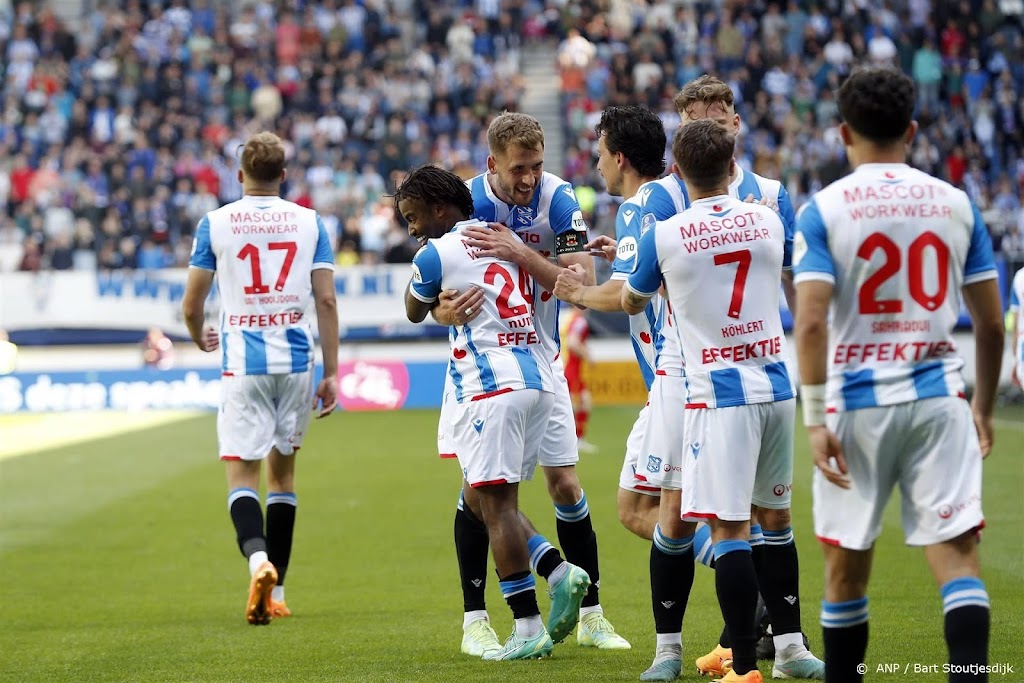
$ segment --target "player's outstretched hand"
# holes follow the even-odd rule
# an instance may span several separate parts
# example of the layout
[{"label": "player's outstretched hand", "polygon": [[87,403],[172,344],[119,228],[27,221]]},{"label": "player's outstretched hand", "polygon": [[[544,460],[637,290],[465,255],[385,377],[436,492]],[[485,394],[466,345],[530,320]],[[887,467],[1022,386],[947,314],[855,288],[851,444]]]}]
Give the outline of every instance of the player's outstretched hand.
[{"label": "player's outstretched hand", "polygon": [[337,406],[338,389],[337,378],[336,374],[332,376],[325,376],[320,382],[313,400],[313,410],[318,412],[317,419],[322,418],[331,414]]},{"label": "player's outstretched hand", "polygon": [[990,453],[993,445],[994,439],[993,424],[991,415],[985,415],[976,411],[972,411],[973,418],[978,436],[981,453],[984,460]]},{"label": "player's outstretched hand", "polygon": [[605,235],[599,235],[584,246],[592,255],[602,257],[611,262],[615,261],[617,250],[617,241],[609,236]]},{"label": "player's outstretched hand", "polygon": [[583,290],[585,283],[586,271],[578,264],[573,263],[568,267],[561,270],[557,278],[553,293],[557,299],[574,304],[579,304],[581,299]]},{"label": "player's outstretched hand", "polygon": [[477,255],[508,261],[516,262],[519,251],[524,245],[507,226],[497,223],[488,223],[486,228],[480,227],[470,227],[463,231],[463,235],[467,244],[479,250]]},{"label": "player's outstretched hand", "polygon": [[769,200],[767,196],[762,196],[761,200],[756,200],[751,192],[743,201],[747,203],[754,203],[772,208],[777,214],[780,210],[777,202],[773,200]]},{"label": "player's outstretched hand", "polygon": [[812,453],[816,466],[830,482],[844,489],[849,489],[851,485],[846,464],[841,445],[836,436],[826,426],[816,426],[808,428]]},{"label": "player's outstretched hand", "polygon": [[212,352],[217,350],[220,345],[220,336],[218,332],[213,326],[208,325],[204,327],[202,336],[200,342],[196,344],[203,352]]},{"label": "player's outstretched hand", "polygon": [[438,298],[438,303],[431,311],[434,318],[437,323],[448,326],[456,326],[463,325],[476,318],[481,312],[484,299],[484,292],[480,287],[474,286],[461,294],[456,290],[450,289],[441,291]]}]

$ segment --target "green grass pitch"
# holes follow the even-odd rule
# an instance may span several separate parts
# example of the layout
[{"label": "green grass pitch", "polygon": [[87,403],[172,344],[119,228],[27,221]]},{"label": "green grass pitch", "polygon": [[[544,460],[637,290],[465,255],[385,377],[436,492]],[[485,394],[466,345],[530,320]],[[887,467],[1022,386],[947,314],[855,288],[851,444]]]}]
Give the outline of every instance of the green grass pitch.
[{"label": "green grass pitch", "polygon": [[[585,457],[578,468],[588,496],[601,549],[602,599],[606,614],[635,648],[625,653],[578,649],[574,636],[555,649],[553,658],[537,662],[483,663],[460,654],[461,602],[451,536],[459,482],[458,466],[435,456],[436,412],[338,414],[312,425],[297,471],[299,508],[293,556],[288,578],[288,602],[296,616],[264,627],[249,627],[242,614],[247,590],[247,568],[237,549],[227,511],[223,467],[216,459],[213,415],[0,461],[0,681],[232,681],[634,681],[650,662],[654,641],[647,573],[649,546],[618,526],[614,504],[623,443],[637,411],[605,408],[594,411],[590,438],[601,451]],[[1020,411],[1001,414],[996,451],[985,464],[985,507],[988,524],[981,548],[985,580],[993,602],[990,662],[1014,665],[1015,673],[995,680],[1024,681],[1024,433]],[[940,600],[919,550],[904,547],[894,500],[878,550],[870,592],[872,621],[868,665],[940,665],[945,660]],[[822,562],[810,521],[810,464],[803,432],[799,432],[793,522],[800,550],[804,626],[817,653],[822,652],[818,614],[822,588]],[[684,629],[684,659],[690,662],[714,644],[721,626],[711,572],[699,566]],[[523,487],[522,506],[554,543],[554,513],[540,480]],[[511,619],[492,575],[488,588],[490,614],[501,639],[510,631]],[[876,674],[870,680],[945,681],[944,675]],[[700,680],[688,665],[681,680]]]}]

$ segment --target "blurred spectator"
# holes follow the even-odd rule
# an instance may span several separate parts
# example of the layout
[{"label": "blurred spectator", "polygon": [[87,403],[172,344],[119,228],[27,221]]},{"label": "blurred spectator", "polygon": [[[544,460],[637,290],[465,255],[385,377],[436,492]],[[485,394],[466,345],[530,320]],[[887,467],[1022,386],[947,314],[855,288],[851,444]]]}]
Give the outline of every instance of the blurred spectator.
[{"label": "blurred spectator", "polygon": [[151,327],[141,344],[143,363],[146,367],[163,370],[171,368],[174,362],[174,353],[172,341],[157,327]]}]

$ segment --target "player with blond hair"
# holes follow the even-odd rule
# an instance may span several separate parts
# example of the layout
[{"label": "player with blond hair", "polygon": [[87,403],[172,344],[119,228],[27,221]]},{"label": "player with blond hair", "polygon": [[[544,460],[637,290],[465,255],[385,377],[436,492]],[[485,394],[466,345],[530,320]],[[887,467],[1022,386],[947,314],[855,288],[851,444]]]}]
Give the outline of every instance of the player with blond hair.
[{"label": "player with blond hair", "polygon": [[[284,144],[275,134],[264,132],[252,136],[243,147],[238,177],[245,196],[206,215],[197,226],[182,309],[192,339],[203,352],[221,351],[222,393],[217,425],[220,458],[227,467],[229,513],[236,531],[238,545],[249,564],[250,586],[245,612],[248,623],[259,625],[291,613],[284,600],[284,581],[290,558],[297,501],[294,479],[295,461],[313,409],[319,405],[319,418],[329,415],[337,405],[338,322],[331,245],[323,222],[316,212],[280,198],[280,187],[286,176]],[[323,375],[313,396],[315,345],[306,309],[314,303],[323,357]],[[221,301],[219,326],[205,324],[205,301],[216,278]],[[266,529],[258,492],[263,460],[267,462]]]}]

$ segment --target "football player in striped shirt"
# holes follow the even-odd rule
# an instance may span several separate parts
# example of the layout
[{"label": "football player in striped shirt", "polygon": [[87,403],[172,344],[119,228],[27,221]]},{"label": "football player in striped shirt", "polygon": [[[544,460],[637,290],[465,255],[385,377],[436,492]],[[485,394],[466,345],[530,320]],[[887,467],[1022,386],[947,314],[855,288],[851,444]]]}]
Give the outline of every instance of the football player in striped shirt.
[{"label": "football player in striped shirt", "polygon": [[[762,593],[771,622],[770,633],[765,633],[758,644],[759,658],[774,659],[777,669],[806,668],[806,637],[800,636],[801,647],[792,649],[788,655],[780,650],[790,646],[795,634],[802,631],[799,598],[799,559],[791,523],[789,505],[778,508],[759,508],[751,526],[751,544],[762,587]],[[682,124],[704,119],[713,119],[736,136],[740,130],[740,116],[735,110],[733,93],[726,83],[710,75],[704,75],[684,85],[673,100]],[[730,174],[728,188],[730,197],[765,204],[776,209],[790,236],[795,224],[795,217],[788,193],[779,181],[760,176],[735,164]],[[678,173],[671,174],[641,187],[638,193],[643,212],[641,229],[645,230],[656,221],[666,220],[690,206],[690,199],[686,184]],[[699,671],[709,675],[724,675],[731,654],[727,629],[723,629],[718,646],[695,661]],[[705,564],[713,563],[713,546],[705,528],[699,528],[694,543],[696,557]],[[791,272],[787,267],[781,274],[782,289],[792,312],[795,302]],[[671,471],[680,466],[677,451],[662,456]],[[685,409],[677,391],[666,395],[666,399],[675,402],[677,412]],[[790,502],[791,493],[787,488],[777,494],[774,503]],[[637,468],[640,472],[647,463],[637,462]],[[666,414],[672,414],[672,408],[665,407]]]},{"label": "football player in striped shirt", "polygon": [[[816,466],[813,487],[815,530],[826,556],[826,589],[821,615],[828,681],[860,681],[868,638],[867,588],[874,544],[881,531],[884,508],[895,486],[900,486],[905,543],[922,547],[942,597],[949,662],[963,670],[988,662],[989,598],[979,574],[977,532],[984,524],[981,502],[982,460],[992,448],[992,417],[1004,342],[1003,317],[990,238],[979,211],[964,192],[905,164],[906,151],[916,132],[914,83],[905,75],[892,69],[874,68],[853,72],[839,89],[840,131],[853,171],[816,194],[800,213],[794,255],[798,300],[796,334],[805,421]],[[961,293],[972,318],[977,359],[976,384],[971,404],[964,400],[963,363],[951,335],[959,315]],[[985,674],[950,673],[949,681],[988,680]]]},{"label": "football player in striped shirt", "polygon": [[[790,503],[780,495],[792,486],[792,447],[795,392],[786,367],[786,345],[779,312],[779,276],[788,261],[791,238],[775,210],[729,196],[729,178],[734,168],[734,136],[716,121],[707,119],[687,123],[676,132],[672,148],[675,162],[687,185],[691,207],[647,231],[640,240],[636,267],[622,292],[623,309],[632,314],[640,312],[663,285],[674,316],[686,377],[681,516],[692,535],[698,520],[708,520],[715,546],[715,571],[720,605],[732,643],[732,664],[721,680],[727,682],[761,682],[756,665],[755,611],[759,584],[750,545],[751,503],[761,508],[786,509]],[[822,664],[804,648],[798,628],[780,645],[773,673],[776,677],[820,677]],[[762,571],[762,591],[771,594],[763,579],[782,581],[787,568],[780,562],[774,562],[775,575]]]},{"label": "football player in striped shirt", "polygon": [[[673,447],[681,451],[683,435],[674,395],[685,396],[685,378],[673,321],[663,297],[657,294],[642,312],[629,318],[633,349],[649,392],[649,401],[641,411],[626,441],[625,457],[620,476],[617,506],[621,522],[633,533],[652,542],[650,553],[651,600],[656,632],[656,650],[652,665],[639,676],[642,681],[676,680],[682,667],[682,622],[693,578],[694,558],[692,533],[686,533],[679,517],[681,479],[679,471],[664,469],[661,459],[648,460],[647,454]],[[564,269],[556,281],[555,295],[569,302],[605,312],[622,311],[621,292],[636,263],[637,247],[642,234],[638,189],[664,172],[665,129],[660,119],[642,106],[606,107],[595,130],[598,137],[598,168],[611,195],[627,197],[618,210],[616,220],[616,240],[600,236],[587,247],[600,247],[612,263],[611,279],[599,285],[586,285],[582,273]]]},{"label": "football player in striped shirt", "polygon": [[[312,410],[320,405],[319,418],[330,414],[336,406],[337,392],[338,327],[332,249],[323,223],[317,213],[280,198],[280,186],[285,177],[285,148],[278,136],[264,131],[250,138],[243,148],[238,176],[245,196],[206,215],[197,226],[183,304],[184,317],[193,341],[205,352],[222,351],[222,394],[217,426],[220,458],[227,464],[228,504],[239,547],[250,563],[250,588],[245,613],[250,624],[267,624],[272,618],[291,615],[284,598],[284,581],[290,557],[297,499],[294,482],[295,455],[301,445]],[[315,304],[324,368],[323,376],[313,396],[315,345],[306,312],[311,300]],[[219,330],[205,323],[204,303],[216,277],[221,301]],[[258,493],[263,459],[267,461],[266,533]]]},{"label": "football player in striped shirt", "polygon": [[[491,121],[487,135],[490,154],[487,171],[467,181],[473,198],[473,217],[493,224],[488,228],[466,228],[470,243],[486,255],[517,263],[530,274],[534,282],[533,300],[536,330],[555,370],[555,403],[538,459],[555,509],[558,540],[568,560],[584,569],[593,581],[580,609],[577,644],[600,649],[629,649],[631,644],[619,635],[605,615],[599,597],[600,578],[598,545],[587,498],[575,468],[579,458],[571,398],[567,382],[561,369],[558,300],[551,294],[561,268],[573,265],[583,270],[588,283],[594,282],[594,264],[585,247],[588,240],[586,224],[571,184],[544,170],[544,133],[537,119],[522,113],[504,112]],[[484,604],[487,538],[483,527],[460,507],[456,513],[455,533],[465,608],[464,645],[473,627],[470,612],[486,615]],[[472,318],[468,311],[451,311],[441,302],[432,312],[438,322],[449,325]],[[443,401],[439,445],[445,442],[446,407],[453,402]]]},{"label": "football player in striped shirt", "polygon": [[[397,208],[408,224],[410,234],[424,245],[414,258],[412,279],[405,295],[407,315],[412,322],[424,321],[443,290],[463,291],[476,284],[484,293],[480,313],[468,322],[450,329],[451,354],[449,367],[454,403],[449,406],[450,443],[460,462],[467,488],[462,509],[485,523],[503,595],[515,616],[515,628],[502,648],[486,648],[481,654],[484,659],[526,659],[546,656],[576,625],[581,602],[591,581],[585,571],[562,560],[559,552],[536,533],[518,510],[518,484],[533,477],[554,401],[555,376],[536,327],[532,277],[517,264],[485,256],[465,238],[468,228],[487,225],[469,218],[473,207],[471,192],[457,175],[433,166],[425,166],[413,171],[394,195]],[[552,609],[547,630],[540,618],[531,566],[547,579],[552,588]]]}]

